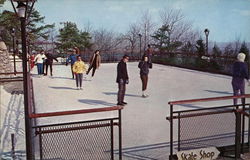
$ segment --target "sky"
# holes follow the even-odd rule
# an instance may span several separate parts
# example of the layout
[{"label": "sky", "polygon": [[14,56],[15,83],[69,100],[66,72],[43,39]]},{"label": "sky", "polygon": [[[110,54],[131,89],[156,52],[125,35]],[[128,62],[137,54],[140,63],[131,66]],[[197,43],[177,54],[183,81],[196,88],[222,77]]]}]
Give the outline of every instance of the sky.
[{"label": "sky", "polygon": [[[147,11],[149,12],[154,23],[159,26],[162,25],[159,14],[160,10],[181,10],[186,20],[192,22],[194,30],[199,30],[202,34],[205,28],[210,29],[209,41],[216,42],[230,42],[239,39],[242,41],[250,42],[250,0],[37,0],[34,7],[39,11],[42,16],[45,16],[45,23],[51,24],[55,23],[57,28],[61,28],[60,22],[72,21],[76,23],[79,29],[82,29],[89,24],[94,29],[98,29],[102,28],[120,33],[126,33],[129,27],[129,24],[135,23],[139,21],[143,12]],[[3,9],[13,10],[9,1],[7,1],[3,7]]]}]

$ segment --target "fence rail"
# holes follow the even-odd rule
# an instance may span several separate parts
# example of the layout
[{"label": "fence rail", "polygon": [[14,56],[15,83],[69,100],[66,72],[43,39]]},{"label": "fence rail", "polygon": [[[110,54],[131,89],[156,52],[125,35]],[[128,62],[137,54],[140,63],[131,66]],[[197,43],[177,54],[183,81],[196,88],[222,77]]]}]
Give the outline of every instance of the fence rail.
[{"label": "fence rail", "polygon": [[[187,100],[171,101],[168,103],[170,106],[170,116],[165,118],[170,121],[170,155],[169,157],[171,160],[175,158],[173,154],[174,121],[172,120],[177,119],[177,124],[178,152],[183,150],[201,148],[213,146],[218,147],[226,147],[232,145],[236,146],[234,150],[235,154],[235,157],[239,158],[241,153],[243,153],[245,138],[245,116],[249,116],[249,108],[244,107],[250,104],[243,104],[222,106],[189,110],[181,110],[175,111],[174,105],[190,104],[200,102],[206,102],[228,100],[232,100],[238,98],[243,98],[241,99],[249,98],[250,94],[245,94],[247,95],[235,96],[213,97],[209,98],[193,99]],[[249,145],[250,138],[249,131],[248,134],[248,143]],[[194,131],[199,130],[199,133]],[[248,123],[250,124],[248,119]]]}]

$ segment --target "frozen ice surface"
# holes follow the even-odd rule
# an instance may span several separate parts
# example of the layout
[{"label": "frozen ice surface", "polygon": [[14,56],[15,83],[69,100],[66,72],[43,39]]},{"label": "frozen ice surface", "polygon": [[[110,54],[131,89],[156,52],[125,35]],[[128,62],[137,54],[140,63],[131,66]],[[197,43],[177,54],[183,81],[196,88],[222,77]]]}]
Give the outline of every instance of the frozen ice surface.
[{"label": "frozen ice surface", "polygon": [[[129,159],[146,157],[150,155],[159,159],[164,159],[168,153],[169,147],[169,123],[166,119],[166,116],[169,116],[169,107],[168,102],[178,100],[204,98],[222,96],[232,96],[231,77],[227,76],[202,72],[162,65],[154,64],[149,74],[148,91],[149,97],[145,98],[141,98],[141,82],[139,74],[138,62],[128,62],[129,81],[126,92],[125,101],[128,103],[122,111],[122,132],[123,140],[124,158]],[[53,76],[44,76],[40,77],[36,75],[36,67],[33,71],[33,78],[35,95],[36,109],[36,113],[40,113],[75,110],[115,106],[117,102],[117,93],[118,87],[116,81],[116,67],[117,63],[103,63],[100,68],[96,71],[95,76],[91,79],[89,74],[83,81],[83,90],[77,90],[75,82],[72,78],[70,66],[58,65],[54,65]],[[105,113],[83,114],[69,116],[45,118],[39,118],[37,121],[38,125],[97,119],[116,116],[118,112],[103,112]],[[218,106],[226,104],[232,104],[232,101],[219,101],[221,102],[198,103],[176,106],[175,110],[192,109],[207,107]],[[246,87],[246,93],[249,93],[249,87]]]}]

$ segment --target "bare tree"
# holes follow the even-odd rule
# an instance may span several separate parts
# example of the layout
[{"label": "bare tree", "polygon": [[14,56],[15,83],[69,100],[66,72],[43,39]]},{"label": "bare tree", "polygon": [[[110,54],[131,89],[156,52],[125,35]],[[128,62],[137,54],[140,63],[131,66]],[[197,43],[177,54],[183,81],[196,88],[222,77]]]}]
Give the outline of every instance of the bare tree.
[{"label": "bare tree", "polygon": [[124,35],[124,39],[127,43],[128,42],[127,46],[124,47],[129,48],[131,56],[132,56],[135,51],[137,44],[140,31],[140,29],[137,23],[133,23],[135,24],[130,24],[128,32]]},{"label": "bare tree", "polygon": [[105,52],[112,52],[117,49],[118,49],[118,46],[123,40],[122,36],[117,34],[112,31],[109,31],[105,29],[101,29],[99,30],[95,30],[92,35],[93,35],[93,40],[94,46],[95,48]]},{"label": "bare tree", "polygon": [[93,31],[93,27],[89,21],[84,25],[84,27],[83,31],[89,33],[91,33]]},{"label": "bare tree", "polygon": [[239,51],[241,46],[241,42],[240,38],[241,40],[240,36],[237,36],[234,42],[234,55],[238,55],[237,54]]},{"label": "bare tree", "polygon": [[155,24],[153,23],[152,18],[148,10],[147,10],[143,12],[140,23],[141,33],[143,38],[142,43],[143,43],[142,47],[143,45],[143,50],[145,51],[148,44],[151,43],[152,39],[151,35],[153,34]]},{"label": "bare tree", "polygon": [[[196,37],[197,39],[198,33],[192,30],[192,23],[184,20],[185,17],[184,16],[181,11],[181,10],[172,10],[163,9],[165,10],[161,10],[159,14],[163,25],[164,25],[168,27],[167,35],[169,39],[169,44],[172,43],[178,42],[178,41],[183,43],[192,42],[194,45]],[[195,40],[194,38],[195,36]]]}]

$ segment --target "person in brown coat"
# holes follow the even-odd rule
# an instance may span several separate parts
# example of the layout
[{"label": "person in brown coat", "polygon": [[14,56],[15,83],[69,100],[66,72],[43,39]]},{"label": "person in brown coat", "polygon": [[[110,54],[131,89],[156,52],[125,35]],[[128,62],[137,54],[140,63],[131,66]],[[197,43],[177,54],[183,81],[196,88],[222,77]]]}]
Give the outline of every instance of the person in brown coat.
[{"label": "person in brown coat", "polygon": [[92,78],[94,76],[96,69],[98,69],[100,66],[101,60],[100,51],[98,50],[96,50],[90,60],[90,65],[88,71],[86,73],[88,76],[88,72],[89,73],[91,69],[93,69],[92,72]]}]

